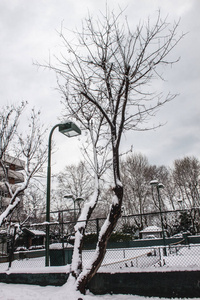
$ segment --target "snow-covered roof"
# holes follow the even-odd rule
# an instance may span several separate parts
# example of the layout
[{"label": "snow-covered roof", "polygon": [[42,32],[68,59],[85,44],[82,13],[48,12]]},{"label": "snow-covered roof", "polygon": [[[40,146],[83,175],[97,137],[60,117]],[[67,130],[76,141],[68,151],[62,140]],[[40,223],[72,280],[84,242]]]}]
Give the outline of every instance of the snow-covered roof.
[{"label": "snow-covered roof", "polygon": [[44,236],[47,234],[43,231],[39,230],[32,230],[25,228],[24,227],[23,231],[28,232],[33,235],[38,236]]},{"label": "snow-covered roof", "polygon": [[147,227],[141,231],[139,232],[144,233],[149,233],[158,232],[162,232],[162,229],[160,227],[156,226],[149,226]]},{"label": "snow-covered roof", "polygon": [[0,229],[0,235],[4,235],[7,234],[7,231],[2,229],[1,231]]},{"label": "snow-covered roof", "polygon": [[[57,250],[58,249],[62,249],[63,247],[62,243],[52,243],[54,244],[50,244],[50,249]],[[73,248],[74,246],[68,243],[64,243],[64,248]]]},{"label": "snow-covered roof", "polygon": [[2,160],[4,160],[2,161],[8,165],[14,165],[15,167],[16,172],[18,170],[23,170],[25,167],[25,161],[15,157],[13,157],[9,155],[4,155]]},{"label": "snow-covered roof", "polygon": [[31,230],[32,233],[34,233],[34,235],[45,235],[47,234],[43,231],[39,230]]}]

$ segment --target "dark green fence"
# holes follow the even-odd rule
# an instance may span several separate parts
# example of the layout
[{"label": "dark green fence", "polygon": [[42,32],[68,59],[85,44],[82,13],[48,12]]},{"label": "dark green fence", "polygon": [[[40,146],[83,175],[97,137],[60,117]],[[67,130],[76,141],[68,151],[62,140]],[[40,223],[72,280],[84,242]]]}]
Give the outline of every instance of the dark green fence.
[{"label": "dark green fence", "polygon": [[[200,256],[199,248],[200,250],[199,213],[199,209],[194,212],[193,208],[192,210],[183,210],[162,212],[162,219],[160,218],[161,212],[148,213],[141,215],[122,216],[119,220],[115,229],[108,243],[107,250],[108,256],[115,255],[115,262],[107,257],[106,263],[109,267],[114,268],[120,267],[145,266],[150,264],[155,267],[162,266],[173,266],[182,267],[184,260],[195,266],[199,266]],[[62,222],[58,222],[55,218],[51,220],[50,229],[50,264],[53,266],[58,266],[72,263],[71,262],[73,251],[72,247],[74,240],[74,222],[69,222],[63,216]],[[31,265],[37,267],[45,267],[45,249],[36,250],[24,250],[23,238],[20,239],[20,244],[16,241],[13,245],[9,240],[3,239],[5,244],[0,246],[3,250],[8,249],[8,253],[2,253],[0,260],[0,270],[8,268],[7,263],[12,258],[12,268],[27,267]],[[97,235],[105,220],[102,218],[89,220],[84,241],[83,262],[87,263],[88,258],[92,255],[96,246]],[[145,239],[142,233],[142,230],[149,227],[147,226],[160,228],[160,232],[155,232],[155,237],[152,233]],[[45,225],[31,226],[27,224],[27,228],[40,230],[45,232]],[[9,255],[9,243],[14,251],[14,255]],[[16,247],[20,248],[21,245],[21,251],[16,251]],[[143,248],[147,249],[143,252]],[[34,249],[34,244],[31,248]],[[55,250],[53,245],[56,245]],[[121,264],[124,259],[125,262]]]}]

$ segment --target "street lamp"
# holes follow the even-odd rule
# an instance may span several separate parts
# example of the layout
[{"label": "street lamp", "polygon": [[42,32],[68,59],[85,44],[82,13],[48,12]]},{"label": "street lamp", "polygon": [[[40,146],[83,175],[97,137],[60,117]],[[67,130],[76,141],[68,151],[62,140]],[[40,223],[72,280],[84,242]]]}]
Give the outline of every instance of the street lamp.
[{"label": "street lamp", "polygon": [[58,126],[59,132],[60,132],[68,137],[73,137],[81,134],[81,130],[72,122],[67,122],[65,123],[60,123],[55,125],[51,130],[49,135],[48,148],[48,157],[47,176],[47,187],[46,206],[46,250],[45,265],[49,267],[49,242],[50,244],[49,237],[49,232],[50,212],[50,198],[51,178],[51,144],[52,136],[54,131]]},{"label": "street lamp", "polygon": [[[69,199],[71,199],[73,201],[74,205],[74,222],[76,219],[76,215],[75,210],[76,212],[76,207],[75,206],[76,202],[80,203],[80,202],[85,200],[81,197],[74,198],[74,196],[70,194],[69,195],[65,195],[64,198]],[[80,204],[78,204],[79,210],[80,212]]]},{"label": "street lamp", "polygon": [[178,199],[177,201],[179,206],[179,210],[180,208],[182,211],[183,207],[183,203],[182,199]]},{"label": "street lamp", "polygon": [[[161,182],[160,184],[157,180],[152,180],[150,183],[151,186],[155,186],[157,190],[158,198],[159,206],[161,221],[162,230],[163,240],[164,248],[166,245],[164,230],[163,218],[162,213],[161,205],[160,190],[160,189],[165,187],[164,186]],[[166,255],[166,248],[162,249],[164,250],[163,253],[164,251],[164,255]]]}]

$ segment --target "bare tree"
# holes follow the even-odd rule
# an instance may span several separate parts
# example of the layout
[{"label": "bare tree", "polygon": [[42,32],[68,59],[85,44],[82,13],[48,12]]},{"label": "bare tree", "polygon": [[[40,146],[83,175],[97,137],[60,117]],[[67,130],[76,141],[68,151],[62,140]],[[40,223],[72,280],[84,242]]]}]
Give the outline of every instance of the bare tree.
[{"label": "bare tree", "polygon": [[60,196],[62,198],[67,194],[73,195],[75,199],[76,198],[80,197],[87,200],[92,193],[92,182],[93,178],[87,169],[87,168],[84,162],[81,162],[77,165],[70,165],[65,167],[63,171],[59,173],[57,177],[58,183],[58,189],[61,191]]},{"label": "bare tree", "polygon": [[176,186],[180,196],[176,198],[181,200],[183,205],[187,208],[190,208],[199,207],[200,203],[199,187],[200,181],[200,163],[198,159],[194,157],[185,157],[182,159],[178,159],[174,161],[173,176]]},{"label": "bare tree", "polygon": [[[125,158],[122,162],[122,180],[124,188],[124,202],[123,206],[124,208],[125,214],[139,214],[141,217],[135,217],[134,219],[136,227],[141,230],[146,223],[146,218],[142,215],[145,213],[152,212],[156,212],[161,209],[163,212],[170,209],[175,209],[175,201],[176,197],[175,193],[176,191],[172,176],[170,169],[164,166],[160,166],[150,165],[147,159],[144,155],[135,153]],[[164,189],[163,189],[160,197],[161,207],[159,205],[158,196],[156,190],[150,187],[150,181],[155,179],[164,185]]]},{"label": "bare tree", "polygon": [[[176,207],[176,188],[173,180],[172,171],[169,167],[163,165],[159,166],[154,165],[152,166],[151,167],[151,180],[157,179],[155,180],[157,180],[164,185],[164,189],[162,189],[161,205],[161,209],[162,211],[172,209],[174,210]],[[152,195],[151,195],[153,202],[153,206],[154,210],[160,210],[159,205],[157,197],[157,193],[154,188],[153,190],[152,188]]]},{"label": "bare tree", "polygon": [[23,101],[20,105],[16,106],[15,105],[7,106],[1,108],[0,119],[0,159],[1,161],[3,156],[8,150],[11,145],[16,134],[17,129],[19,121],[19,119],[26,105]]},{"label": "bare tree", "polygon": [[[1,151],[0,164],[4,174],[4,184],[9,196],[10,200],[9,204],[0,216],[0,226],[5,222],[8,217],[16,208],[20,202],[21,197],[20,197],[27,188],[30,183],[31,178],[37,173],[41,170],[41,168],[46,160],[46,147],[43,142],[43,138],[45,131],[39,121],[40,113],[32,109],[30,118],[25,129],[23,125],[23,133],[19,133],[19,120],[21,116],[22,112],[24,108],[24,103],[20,106],[16,107],[12,106],[8,106],[2,109],[1,118]],[[23,182],[13,186],[13,185],[9,180],[9,175],[7,171],[6,162],[6,154],[11,153],[14,161],[17,158],[24,162],[23,171],[22,170],[24,179]]]},{"label": "bare tree", "polygon": [[76,41],[67,40],[63,30],[60,34],[67,52],[57,59],[59,65],[48,65],[66,82],[60,88],[72,116],[76,118],[81,115],[83,110],[90,115],[90,119],[102,125],[99,129],[103,143],[108,145],[112,159],[112,186],[113,199],[107,219],[100,232],[95,254],[89,266],[83,268],[79,266],[79,272],[73,267],[73,274],[77,280],[77,287],[83,294],[87,284],[97,271],[104,257],[108,240],[120,216],[123,197],[123,187],[120,174],[120,147],[122,134],[129,130],[146,130],[150,128],[144,124],[153,116],[159,108],[176,96],[168,94],[166,96],[148,89],[154,78],[161,79],[161,66],[172,65],[175,61],[169,61],[168,56],[183,36],[177,37],[178,22],[171,25],[161,18],[159,13],[155,24],[151,25],[149,19],[146,24],[140,25],[134,30],[130,28],[127,19],[122,26],[120,19],[124,13],[117,15],[108,12],[100,18],[94,21],[90,15],[83,24],[82,30],[74,33]]},{"label": "bare tree", "polygon": [[45,208],[46,190],[46,186],[44,186],[41,182],[41,176],[38,180],[38,178],[33,178],[30,182],[28,189],[25,190],[23,200],[23,209],[26,215],[26,218],[27,222],[31,223],[35,223],[44,221],[45,216],[44,214]]},{"label": "bare tree", "polygon": [[[152,176],[151,167],[146,157],[139,153],[137,153],[130,155],[123,160],[121,170],[122,168],[122,180],[124,188],[124,205],[126,214],[142,214],[148,211],[152,206],[152,200],[150,196],[149,186],[149,182],[152,180]],[[142,218],[141,220],[141,224],[137,226],[141,229],[143,228],[142,223]]]}]

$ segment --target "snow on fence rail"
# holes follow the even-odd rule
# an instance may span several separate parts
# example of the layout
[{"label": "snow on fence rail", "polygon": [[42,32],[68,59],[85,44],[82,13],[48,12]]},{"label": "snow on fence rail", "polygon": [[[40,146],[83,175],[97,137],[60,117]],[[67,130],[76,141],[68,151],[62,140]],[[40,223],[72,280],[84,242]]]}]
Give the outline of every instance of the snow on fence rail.
[{"label": "snow on fence rail", "polygon": [[[158,262],[161,258],[159,254],[159,249],[147,248],[138,249],[134,248],[119,248],[117,249],[107,249],[107,251],[104,259],[102,263],[101,267],[108,267],[112,269],[119,269],[131,267],[142,268],[151,266]],[[87,264],[87,262],[91,256],[91,255],[94,250],[89,250],[91,251],[84,251],[83,258],[83,263]]]},{"label": "snow on fence rail", "polygon": [[121,269],[126,267],[127,268],[134,267],[138,268],[138,267],[142,268],[151,266],[160,261],[160,257],[156,255],[156,251],[149,250],[145,250],[145,253],[140,254],[136,256],[131,256],[131,252],[128,254],[132,257],[126,258],[125,251],[129,251],[131,249],[125,249],[124,252],[124,259],[122,259],[118,261],[107,263],[102,262],[104,263],[100,266],[103,267],[110,267],[119,268]]}]

